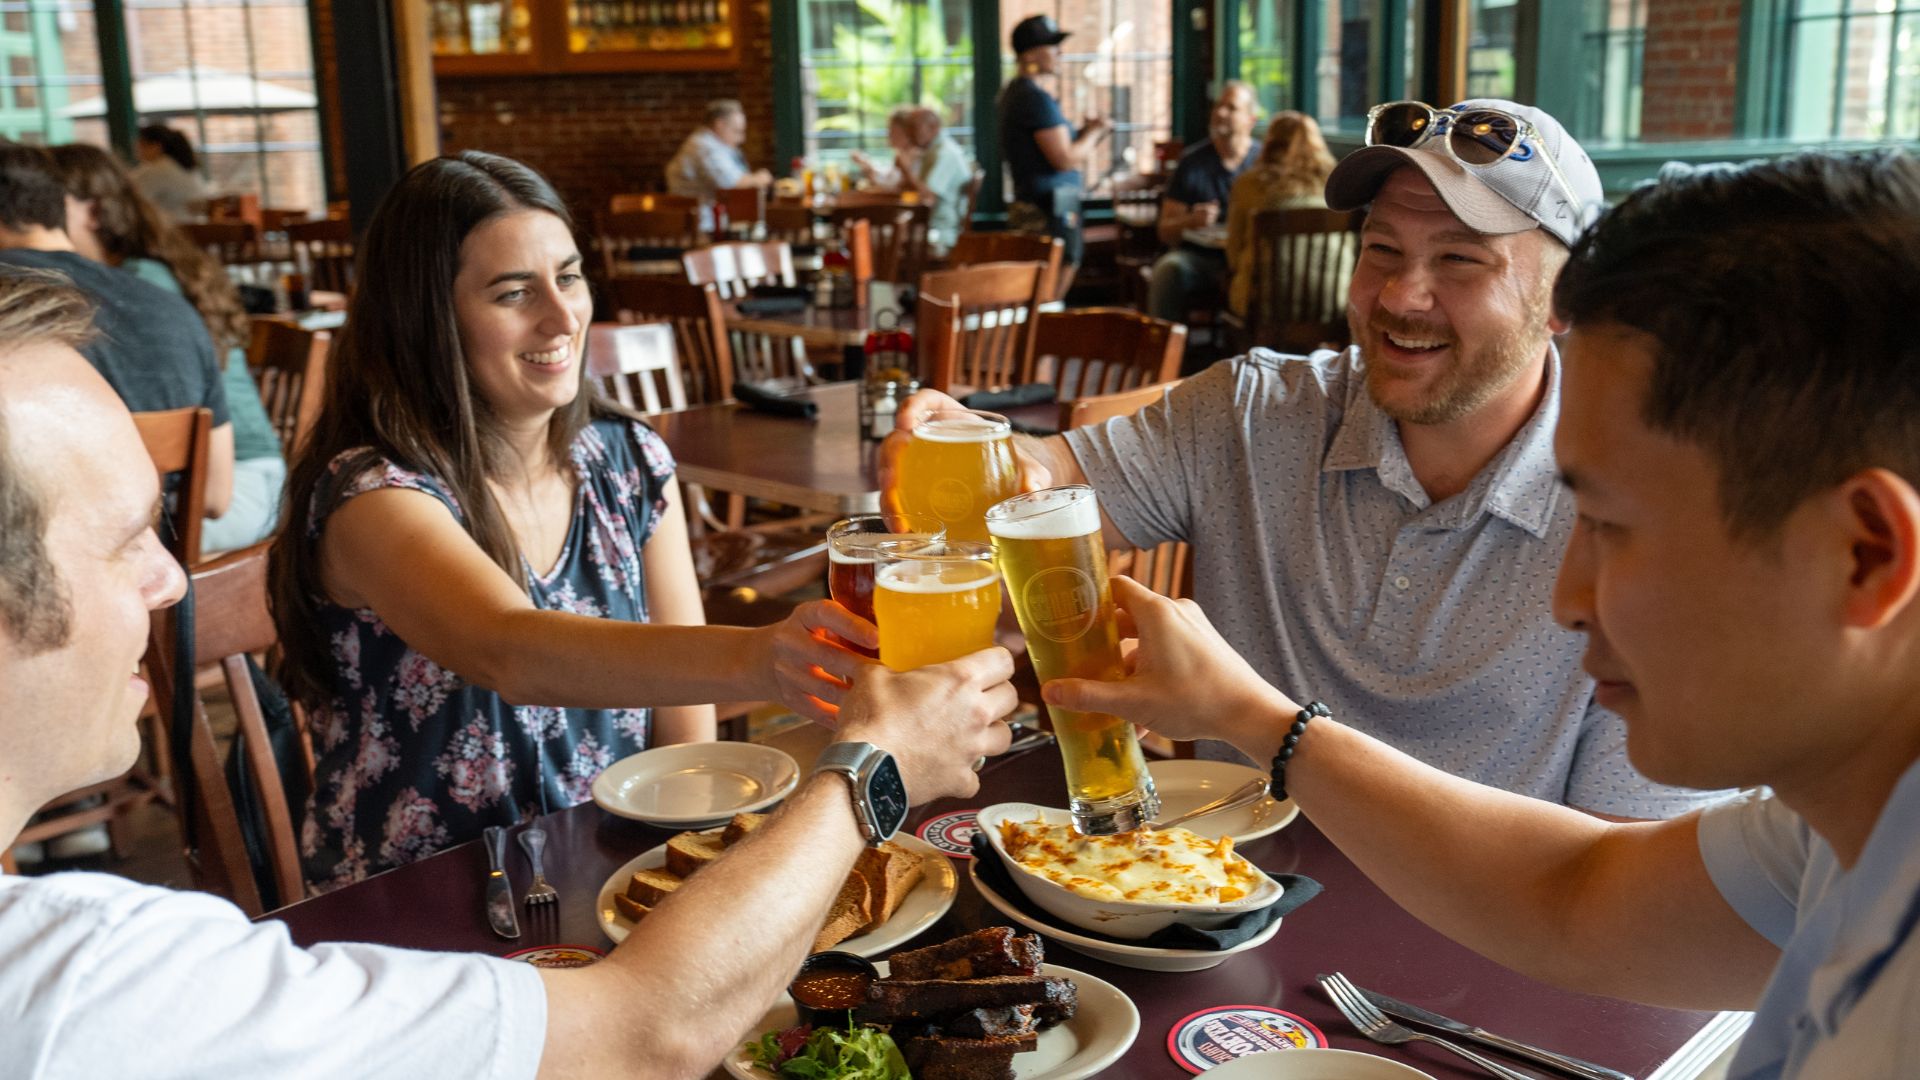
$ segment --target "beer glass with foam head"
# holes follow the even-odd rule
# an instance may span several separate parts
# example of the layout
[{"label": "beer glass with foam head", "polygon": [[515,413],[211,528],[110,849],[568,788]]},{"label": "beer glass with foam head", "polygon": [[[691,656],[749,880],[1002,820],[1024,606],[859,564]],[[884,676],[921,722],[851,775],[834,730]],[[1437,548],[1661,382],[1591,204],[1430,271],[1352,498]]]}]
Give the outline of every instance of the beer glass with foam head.
[{"label": "beer glass with foam head", "polygon": [[1019,491],[1009,421],[994,413],[950,409],[933,412],[916,424],[900,461],[899,504],[907,513],[932,515],[944,522],[949,539],[986,543],[989,538],[984,519],[987,508]]},{"label": "beer glass with foam head", "polygon": [[[986,523],[1040,682],[1065,677],[1112,681],[1125,675],[1108,577],[1098,504],[1092,488],[1076,484],[1008,498],[989,509]],[[1065,763],[1071,811],[1078,831],[1091,835],[1128,832],[1148,822],[1158,813],[1158,798],[1132,725],[1111,715],[1074,712],[1050,705],[1049,711]]]},{"label": "beer glass with foam head", "polygon": [[[855,516],[836,523],[827,531],[829,562],[828,587],[832,599],[869,622],[876,622],[873,598],[877,566],[886,558],[889,547],[902,542],[930,542],[944,540],[944,526],[936,517],[895,514]],[[849,646],[867,656],[877,656],[877,652]]]},{"label": "beer glass with foam head", "polygon": [[880,638],[880,661],[891,669],[901,671],[950,661],[995,645],[994,632],[1001,607],[1000,577],[994,566],[992,549],[987,544],[961,541],[908,541],[883,543],[884,558],[875,575],[874,606]]}]

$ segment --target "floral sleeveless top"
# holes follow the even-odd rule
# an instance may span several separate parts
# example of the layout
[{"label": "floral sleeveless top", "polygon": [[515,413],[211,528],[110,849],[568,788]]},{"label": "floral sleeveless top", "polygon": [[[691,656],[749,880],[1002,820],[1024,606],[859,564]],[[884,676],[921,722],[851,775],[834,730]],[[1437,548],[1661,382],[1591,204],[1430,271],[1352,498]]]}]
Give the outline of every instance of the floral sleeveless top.
[{"label": "floral sleeveless top", "polygon": [[[310,716],[316,748],[316,780],[301,832],[301,850],[308,887],[324,892],[478,837],[488,825],[507,825],[541,805],[540,785],[552,810],[589,800],[592,781],[612,762],[648,747],[651,713],[649,709],[588,709],[510,705],[489,689],[470,684],[409,647],[370,610],[341,608],[323,601],[320,617],[338,670],[329,702]],[[641,552],[665,506],[665,486],[674,469],[670,453],[656,433],[640,422],[602,419],[583,428],[570,453],[578,478],[573,518],[559,560],[545,577],[522,562],[535,607],[603,618],[645,622],[648,616]],[[316,539],[330,513],[356,494],[399,487],[433,495],[461,520],[460,504],[443,482],[362,450],[343,452],[331,464],[333,479],[316,495],[307,526]]]}]

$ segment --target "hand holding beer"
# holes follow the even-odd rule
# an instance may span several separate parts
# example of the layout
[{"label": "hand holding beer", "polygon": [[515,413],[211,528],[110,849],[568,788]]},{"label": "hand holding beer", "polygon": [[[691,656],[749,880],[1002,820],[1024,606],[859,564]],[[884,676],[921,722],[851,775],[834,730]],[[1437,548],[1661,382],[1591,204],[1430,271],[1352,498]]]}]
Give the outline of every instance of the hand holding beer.
[{"label": "hand holding beer", "polygon": [[987,544],[961,541],[902,541],[886,546],[885,557],[875,576],[874,607],[880,634],[879,658],[884,665],[898,672],[950,661],[995,646],[994,632],[1001,608],[1000,577],[994,566],[992,549]]},{"label": "hand holding beer", "polygon": [[[890,516],[914,512],[923,504],[924,496],[907,485],[922,483],[919,473],[904,467],[908,452],[914,442],[913,433],[920,424],[938,413],[965,412],[965,407],[949,395],[936,390],[921,390],[908,397],[896,412],[895,429],[881,444],[877,458],[882,504]],[[1014,472],[1013,488],[1017,491],[1031,491],[1050,486],[1053,481],[1049,470],[1025,451],[1019,439],[1010,439],[1007,445],[1011,450]],[[980,503],[982,511],[996,499]],[[975,539],[987,539],[983,530]],[[955,539],[967,538],[953,533]]]}]

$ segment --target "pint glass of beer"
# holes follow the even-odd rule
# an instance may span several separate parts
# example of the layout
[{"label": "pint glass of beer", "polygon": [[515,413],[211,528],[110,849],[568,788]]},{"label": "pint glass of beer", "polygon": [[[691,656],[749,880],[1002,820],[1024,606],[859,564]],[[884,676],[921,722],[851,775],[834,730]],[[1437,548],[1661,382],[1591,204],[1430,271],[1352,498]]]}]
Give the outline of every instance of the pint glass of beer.
[{"label": "pint glass of beer", "polygon": [[985,543],[950,541],[899,541],[882,545],[885,557],[876,574],[874,606],[880,637],[880,660],[891,669],[901,671],[950,661],[995,645],[994,632],[1001,606],[1000,578],[994,566],[992,549]]},{"label": "pint glass of beer", "polygon": [[[1115,681],[1124,675],[1095,494],[1090,487],[1076,484],[1008,498],[989,509],[986,523],[1040,682],[1062,677]],[[1158,799],[1132,725],[1110,715],[1074,712],[1050,705],[1049,711],[1065,763],[1071,809],[1077,830],[1090,836],[1135,830],[1158,814]]]},{"label": "pint glass of beer", "polygon": [[965,410],[939,410],[917,423],[901,458],[898,503],[908,513],[932,515],[944,522],[949,539],[987,543],[988,535],[984,519],[987,508],[1018,492],[1010,423],[997,414]]},{"label": "pint glass of beer", "polygon": [[[831,598],[867,621],[876,622],[873,599],[877,566],[886,558],[888,549],[902,542],[934,542],[944,540],[944,524],[932,517],[866,515],[849,518],[836,523],[827,531],[829,562],[828,587]],[[868,656],[878,656],[877,652],[848,646]]]}]

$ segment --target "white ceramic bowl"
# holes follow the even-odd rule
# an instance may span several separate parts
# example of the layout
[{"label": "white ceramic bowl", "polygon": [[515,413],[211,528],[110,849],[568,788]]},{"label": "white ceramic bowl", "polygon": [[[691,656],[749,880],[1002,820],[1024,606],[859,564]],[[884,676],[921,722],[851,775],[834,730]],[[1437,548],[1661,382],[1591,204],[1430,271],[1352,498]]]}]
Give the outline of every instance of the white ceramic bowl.
[{"label": "white ceramic bowl", "polygon": [[667,828],[700,828],[727,822],[735,813],[764,810],[789,795],[799,781],[799,768],[793,758],[776,748],[752,743],[721,741],[666,746],[648,750],[613,763],[592,784],[593,801],[612,814]]},{"label": "white ceramic bowl", "polygon": [[1237,1058],[1208,1070],[1206,1075],[1217,1080],[1435,1080],[1430,1074],[1401,1063],[1367,1053],[1326,1048],[1306,1048],[1265,1052]]},{"label": "white ceramic bowl", "polygon": [[1284,887],[1254,866],[1255,885],[1247,897],[1232,902],[1185,904],[1103,900],[1081,896],[1043,876],[1026,869],[1009,856],[1002,843],[1001,823],[1010,820],[1017,824],[1040,820],[1052,825],[1071,823],[1069,811],[1023,803],[1000,803],[985,808],[977,814],[978,827],[1006,865],[1015,882],[1034,903],[1066,924],[1123,939],[1142,939],[1174,923],[1202,929],[1215,929],[1246,913],[1266,907],[1280,899]]}]

